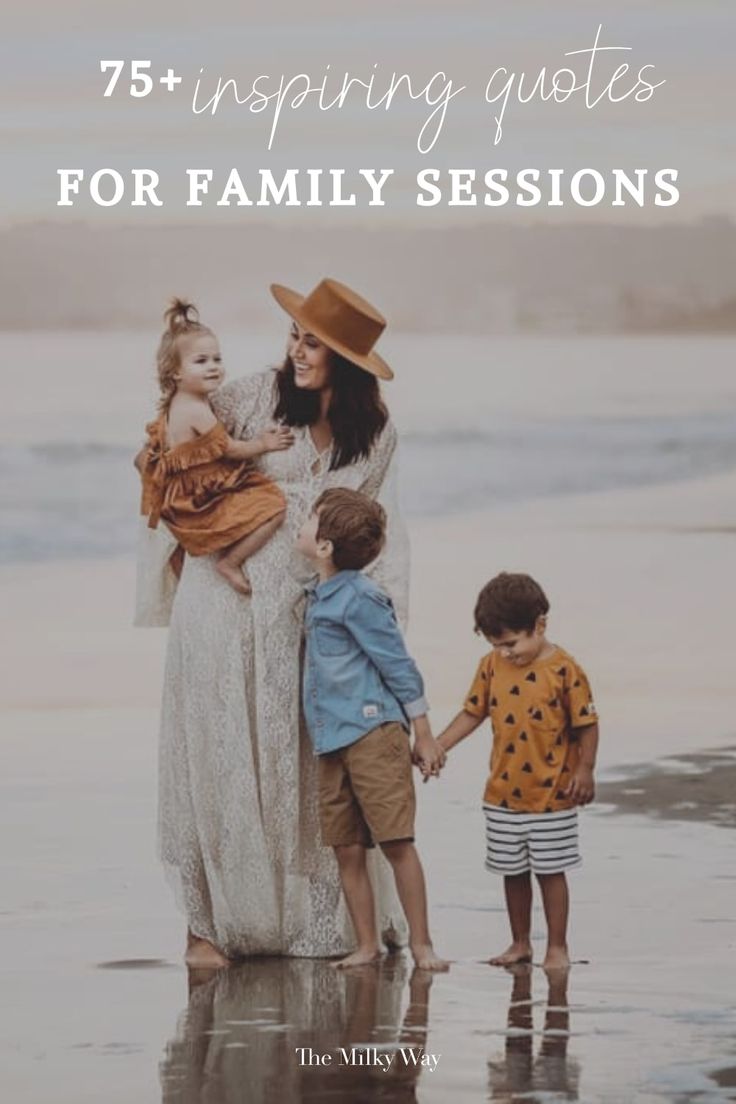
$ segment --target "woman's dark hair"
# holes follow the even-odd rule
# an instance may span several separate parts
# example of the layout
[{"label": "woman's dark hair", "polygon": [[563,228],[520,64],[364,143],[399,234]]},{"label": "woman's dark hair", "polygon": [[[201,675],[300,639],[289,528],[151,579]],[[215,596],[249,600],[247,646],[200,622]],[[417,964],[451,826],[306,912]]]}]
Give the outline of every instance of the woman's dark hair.
[{"label": "woman's dark hair", "polygon": [[[331,470],[339,469],[369,455],[371,448],[388,421],[388,412],[382,400],[377,378],[330,349],[332,399],[327,415],[332,429],[334,446],[330,466]],[[297,388],[295,383],[293,363],[288,355],[276,374],[277,400],[273,417],[291,426],[309,426],[318,421],[320,413],[320,392]]]},{"label": "woman's dark hair", "polygon": [[485,585],[478,596],[474,613],[476,631],[487,637],[501,637],[506,631],[531,632],[535,628],[538,618],[549,611],[549,603],[540,585],[527,574],[505,572],[498,575]]}]

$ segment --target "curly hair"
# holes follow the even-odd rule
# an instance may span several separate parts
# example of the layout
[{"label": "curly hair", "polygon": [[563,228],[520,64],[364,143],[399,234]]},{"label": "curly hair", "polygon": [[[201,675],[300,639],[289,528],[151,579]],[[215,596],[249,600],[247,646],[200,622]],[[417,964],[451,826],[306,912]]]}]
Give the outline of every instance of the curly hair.
[{"label": "curly hair", "polygon": [[507,631],[533,631],[540,616],[546,615],[550,607],[546,596],[540,585],[528,574],[503,572],[495,577],[483,587],[477,599],[474,614],[476,631],[487,637],[500,637]]},{"label": "curly hair", "polygon": [[175,377],[181,366],[180,345],[182,338],[194,335],[212,334],[212,330],[200,322],[197,308],[191,303],[175,297],[164,314],[165,328],[160,340],[156,356],[158,380],[161,394],[159,401],[159,409],[164,412],[168,410],[177,388]]}]

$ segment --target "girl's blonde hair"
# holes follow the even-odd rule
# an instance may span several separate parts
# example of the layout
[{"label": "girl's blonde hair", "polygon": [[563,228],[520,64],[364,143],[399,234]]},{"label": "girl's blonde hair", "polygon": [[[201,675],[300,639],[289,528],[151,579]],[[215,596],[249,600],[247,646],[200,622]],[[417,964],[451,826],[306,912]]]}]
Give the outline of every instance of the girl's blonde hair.
[{"label": "girl's blonde hair", "polygon": [[161,396],[159,402],[159,409],[164,412],[168,410],[177,388],[175,376],[181,365],[180,349],[179,345],[181,338],[193,335],[212,334],[212,330],[200,322],[197,308],[191,303],[175,297],[164,315],[165,328],[160,341],[157,353],[157,370]]}]

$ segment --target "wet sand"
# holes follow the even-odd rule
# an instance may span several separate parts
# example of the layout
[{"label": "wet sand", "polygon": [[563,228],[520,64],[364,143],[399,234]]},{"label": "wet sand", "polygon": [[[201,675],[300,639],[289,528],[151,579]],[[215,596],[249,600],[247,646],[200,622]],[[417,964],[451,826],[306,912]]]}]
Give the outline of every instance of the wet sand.
[{"label": "wet sand", "polygon": [[[129,710],[114,727],[103,714],[70,714],[63,747],[48,771],[39,769],[36,742],[47,718],[26,718],[11,753],[20,770],[14,784],[2,783],[2,835],[12,860],[6,865],[3,932],[5,992],[13,994],[0,1013],[4,1099],[77,1104],[165,1101],[169,1104],[380,1100],[465,1101],[697,1102],[731,1100],[723,1086],[733,1076],[736,1018],[731,969],[736,927],[732,838],[722,827],[696,820],[685,823],[591,808],[580,816],[584,866],[571,874],[573,966],[567,978],[548,978],[538,965],[513,973],[484,963],[508,941],[501,882],[484,871],[482,825],[475,772],[456,759],[444,780],[420,789],[418,829],[429,881],[435,943],[454,962],[448,975],[416,975],[403,952],[379,966],[343,976],[320,961],[253,960],[220,974],[189,977],[181,962],[184,927],[168,896],[153,854],[155,745],[147,738],[153,715]],[[341,1064],[340,1050],[364,1046],[395,1057],[392,1067]],[[329,1066],[299,1065],[299,1047],[334,1056]],[[533,929],[536,962],[543,954],[544,920],[536,908]],[[420,1064],[424,1052],[439,1057],[435,1067]],[[80,759],[67,758],[72,746],[83,753]]]},{"label": "wet sand", "polygon": [[[0,781],[0,838],[3,855],[2,978],[6,995],[0,1017],[3,1098],[28,1104],[130,1104],[395,1100],[446,1101],[716,1102],[736,1098],[736,1014],[732,970],[736,917],[732,836],[734,751],[730,593],[723,590],[734,553],[725,503],[732,502],[736,478],[720,477],[691,484],[550,503],[414,527],[412,644],[425,670],[437,728],[458,708],[482,646],[468,626],[473,595],[489,573],[504,567],[536,570],[552,595],[555,636],[590,668],[603,720],[599,803],[580,815],[584,866],[571,875],[573,966],[567,979],[549,979],[539,965],[513,973],[483,964],[508,941],[501,883],[484,871],[480,794],[491,740],[484,730],[453,753],[441,781],[419,788],[418,837],[427,868],[436,948],[454,961],[449,974],[431,979],[415,975],[403,954],[347,978],[321,962],[262,960],[245,963],[217,976],[189,978],[181,962],[184,930],[155,859],[156,729],[164,633],[129,628],[132,566],[115,562],[0,571],[0,597],[14,627],[5,644],[2,667],[4,769]],[[395,1058],[391,1066],[340,1063],[340,1049],[364,1044]],[[332,1063],[299,1065],[298,1048],[334,1055]],[[543,918],[535,910],[535,961],[543,954]],[[421,1065],[421,1051],[440,1058]],[[455,570],[461,541],[463,572]]]},{"label": "wet sand", "polygon": [[726,747],[689,755],[679,755],[656,762],[650,766],[622,767],[620,773],[624,776],[616,781],[603,779],[597,786],[597,800],[599,804],[611,804],[617,812],[641,813],[663,819],[704,822],[728,828],[736,828],[736,744]]}]

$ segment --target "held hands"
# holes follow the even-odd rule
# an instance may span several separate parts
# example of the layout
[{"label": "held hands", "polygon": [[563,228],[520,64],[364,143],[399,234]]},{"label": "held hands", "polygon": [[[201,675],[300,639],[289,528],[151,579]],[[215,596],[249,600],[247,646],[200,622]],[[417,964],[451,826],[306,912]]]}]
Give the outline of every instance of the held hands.
[{"label": "held hands", "polygon": [[426,714],[413,718],[414,745],[412,749],[412,761],[419,769],[423,777],[423,782],[427,782],[431,776],[438,776],[445,760],[445,752],[434,737]]},{"label": "held hands", "polygon": [[427,731],[416,732],[414,744],[412,751],[412,760],[419,769],[424,783],[428,781],[430,777],[438,777],[446,761],[446,755],[444,750],[428,729]]},{"label": "held hands", "polygon": [[575,772],[571,781],[565,791],[566,796],[572,798],[577,805],[585,805],[591,802],[595,795],[595,784],[592,768],[583,765],[580,765]]},{"label": "held hands", "polygon": [[294,442],[294,436],[290,427],[282,425],[278,425],[264,431],[260,436],[259,441],[262,446],[263,452],[280,451],[288,449]]}]

